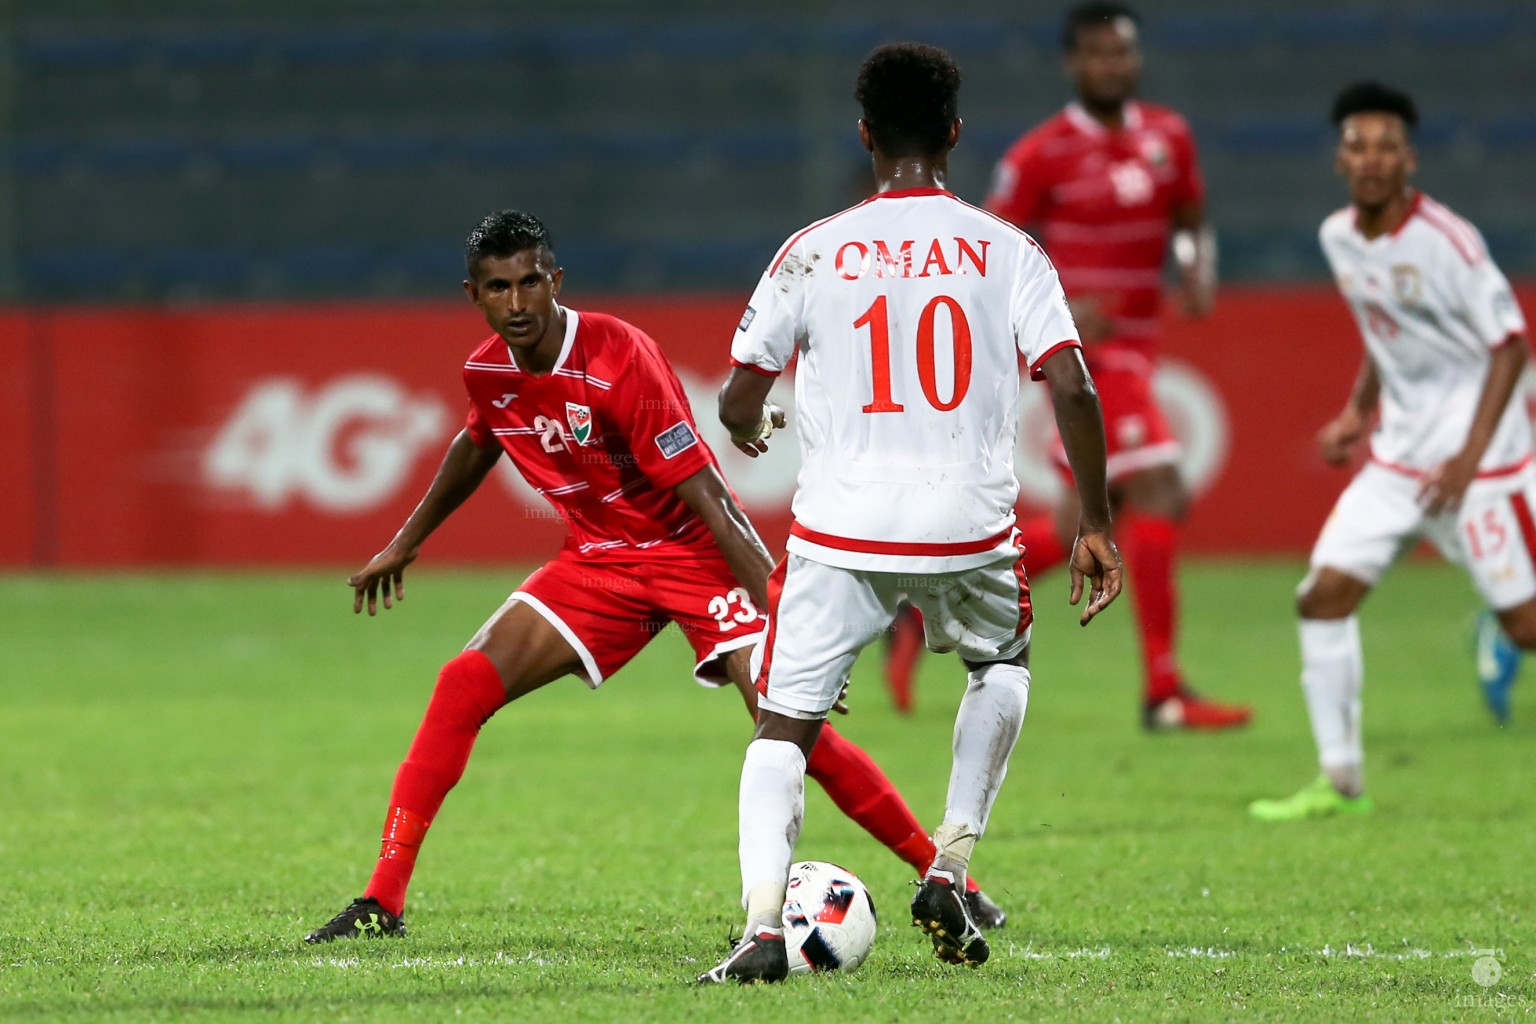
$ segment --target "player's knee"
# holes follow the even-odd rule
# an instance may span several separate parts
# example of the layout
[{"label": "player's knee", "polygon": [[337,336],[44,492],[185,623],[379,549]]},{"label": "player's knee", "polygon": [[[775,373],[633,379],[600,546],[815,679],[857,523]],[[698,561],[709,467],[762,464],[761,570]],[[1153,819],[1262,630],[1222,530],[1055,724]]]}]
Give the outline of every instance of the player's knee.
[{"label": "player's knee", "polygon": [[1353,614],[1366,587],[1337,572],[1324,569],[1313,568],[1297,589],[1296,610],[1299,617],[1303,619],[1324,620],[1345,618]]},{"label": "player's knee", "polygon": [[493,661],[479,650],[466,650],[445,664],[440,671],[431,699],[431,707],[473,721],[477,727],[492,716],[509,699],[498,668]]}]

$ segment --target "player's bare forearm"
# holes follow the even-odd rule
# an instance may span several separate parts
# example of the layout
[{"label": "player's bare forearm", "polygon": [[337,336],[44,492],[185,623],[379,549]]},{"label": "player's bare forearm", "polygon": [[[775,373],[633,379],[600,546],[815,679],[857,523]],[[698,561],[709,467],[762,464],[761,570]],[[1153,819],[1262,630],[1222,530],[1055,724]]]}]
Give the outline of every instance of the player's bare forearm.
[{"label": "player's bare forearm", "polygon": [[1079,497],[1081,520],[1097,531],[1108,533],[1111,521],[1105,467],[1106,442],[1101,409],[1097,392],[1078,349],[1061,349],[1043,364],[1042,369],[1050,387],[1055,418]]},{"label": "player's bare forearm", "polygon": [[1078,534],[1070,554],[1071,604],[1077,605],[1087,590],[1088,599],[1079,622],[1084,626],[1118,597],[1123,584],[1121,560],[1111,535],[1111,518],[1105,464],[1105,436],[1099,398],[1078,350],[1065,349],[1052,356],[1042,367],[1052,392],[1053,408],[1079,500]]},{"label": "player's bare forearm", "polygon": [[1514,395],[1529,358],[1530,346],[1525,335],[1515,335],[1493,351],[1489,369],[1468,436],[1461,453],[1475,465],[1483,456],[1511,399]]},{"label": "player's bare forearm", "polygon": [[705,523],[732,572],[760,609],[767,609],[767,580],[773,568],[772,559],[753,526],[714,467],[706,467],[679,483],[675,489],[677,494]]},{"label": "player's bare forearm", "polygon": [[1217,250],[1215,234],[1204,218],[1203,204],[1190,202],[1174,209],[1171,216],[1173,254],[1179,270],[1183,311],[1187,316],[1200,317],[1207,315],[1213,307],[1217,282]]},{"label": "player's bare forearm", "polygon": [[1456,506],[1476,476],[1478,466],[1517,387],[1528,360],[1529,344],[1524,335],[1516,335],[1493,351],[1489,369],[1466,440],[1457,455],[1435,467],[1426,475],[1420,490],[1420,497],[1429,513],[1437,513]]},{"label": "player's bare forearm", "polygon": [[767,403],[767,397],[777,378],[738,367],[734,367],[719,395],[718,412],[720,421],[728,430],[736,448],[752,458],[767,450],[766,437],[775,428],[783,427],[786,421],[783,411]]},{"label": "player's bare forearm", "polygon": [[1379,403],[1380,393],[1380,375],[1374,362],[1368,355],[1363,361],[1351,393],[1348,407],[1361,417],[1368,418],[1375,412]]},{"label": "player's bare forearm", "polygon": [[500,448],[480,448],[466,431],[461,431],[450,444],[428,490],[391,542],[360,571],[346,581],[354,590],[354,612],[360,612],[366,602],[369,614],[376,614],[380,590],[385,609],[391,608],[394,600],[403,600],[403,572],[416,558],[421,544],[475,491],[500,457]]},{"label": "player's bare forearm", "polygon": [[1343,410],[1319,431],[1318,442],[1322,456],[1329,465],[1342,466],[1348,462],[1352,448],[1365,437],[1379,400],[1380,378],[1373,360],[1367,355],[1363,360],[1350,395]]}]

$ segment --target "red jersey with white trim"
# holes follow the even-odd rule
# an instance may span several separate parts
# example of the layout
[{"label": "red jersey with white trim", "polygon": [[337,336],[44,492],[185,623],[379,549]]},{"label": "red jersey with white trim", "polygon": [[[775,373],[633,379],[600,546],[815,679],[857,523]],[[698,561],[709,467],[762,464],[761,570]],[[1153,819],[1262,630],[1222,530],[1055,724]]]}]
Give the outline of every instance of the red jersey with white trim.
[{"label": "red jersey with white trim", "polygon": [[1107,129],[1075,102],[1018,140],[997,165],[987,207],[1015,224],[1034,228],[1056,267],[1068,297],[1095,297],[1114,326],[1114,337],[1092,347],[1092,352],[1127,349],[1150,361],[1153,357],[1163,288],[1163,271],[1174,209],[1203,200],[1204,186],[1189,125],[1177,112],[1135,100],[1124,105],[1124,127]]},{"label": "red jersey with white trim", "polygon": [[884,193],[802,230],[786,243],[758,283],[731,346],[732,362],[760,373],[778,374],[797,353],[796,424],[802,458],[788,550],[821,563],[853,569],[930,572],[959,571],[1013,556],[1010,536],[1018,487],[1013,468],[1021,361],[1036,373],[1051,354],[1080,342],[1055,271],[1039,246],[1016,227],[938,188]]},{"label": "red jersey with white trim", "polygon": [[699,435],[683,387],[655,342],[642,331],[615,317],[566,309],[566,334],[553,371],[537,376],[518,369],[505,342],[495,334],[482,343],[465,363],[464,378],[470,401],[466,430],[480,447],[502,446],[523,478],[560,513],[570,531],[566,546],[585,556],[624,554],[716,551],[711,533],[673,488],[700,469],[719,465]]},{"label": "red jersey with white trim", "polygon": [[[1393,232],[1369,240],[1359,231],[1352,206],[1336,212],[1321,225],[1320,241],[1340,289],[1355,316],[1366,350],[1381,377],[1380,420],[1370,442],[1373,460],[1413,473],[1421,473],[1458,454],[1467,438],[1488,372],[1491,350],[1526,330],[1524,318],[1506,279],[1490,257],[1476,227],[1421,192],[1415,194],[1407,219]],[[1532,431],[1524,401],[1511,400],[1479,465],[1483,474],[1512,469],[1532,456]]]}]

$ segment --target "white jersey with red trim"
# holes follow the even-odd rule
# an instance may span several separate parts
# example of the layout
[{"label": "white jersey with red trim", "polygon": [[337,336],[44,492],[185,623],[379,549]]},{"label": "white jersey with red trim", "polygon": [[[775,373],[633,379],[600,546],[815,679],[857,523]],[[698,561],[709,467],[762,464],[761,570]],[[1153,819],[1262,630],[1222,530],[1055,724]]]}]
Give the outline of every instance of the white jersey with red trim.
[{"label": "white jersey with red trim", "polygon": [[[1358,229],[1352,207],[1334,213],[1321,225],[1320,240],[1340,289],[1351,308],[1381,381],[1380,421],[1371,439],[1371,457],[1384,465],[1417,475],[1454,456],[1465,443],[1488,372],[1491,350],[1525,331],[1527,325],[1506,279],[1489,256],[1478,229],[1423,193],[1416,194],[1406,220],[1392,233],[1368,240]],[[1480,464],[1480,475],[1494,475],[1514,470],[1531,457],[1532,431],[1524,403],[1513,399],[1506,410]]]},{"label": "white jersey with red trim", "polygon": [[798,232],[784,245],[756,288],[732,343],[732,363],[765,374],[780,374],[797,354],[796,404],[802,460],[788,550],[824,564],[866,571],[956,572],[1012,556],[1010,536],[1019,484],[1013,470],[1021,360],[1039,380],[1041,363],[1060,348],[1080,344],[1056,271],[1036,243],[1016,227],[937,188],[884,193]]}]

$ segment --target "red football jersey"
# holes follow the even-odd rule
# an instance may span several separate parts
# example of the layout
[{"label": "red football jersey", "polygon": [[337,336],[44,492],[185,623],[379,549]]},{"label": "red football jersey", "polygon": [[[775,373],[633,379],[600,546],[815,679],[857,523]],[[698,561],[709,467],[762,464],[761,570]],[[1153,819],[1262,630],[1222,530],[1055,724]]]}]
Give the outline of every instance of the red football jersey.
[{"label": "red football jersey", "polygon": [[1203,199],[1204,188],[1188,123],[1172,110],[1137,101],[1125,105],[1125,125],[1116,131],[1105,128],[1075,102],[1016,142],[999,163],[987,207],[1015,224],[1035,230],[1056,267],[1068,297],[1096,297],[1116,328],[1111,342],[1151,358],[1155,340],[1171,214],[1176,207]]},{"label": "red football jersey", "polygon": [[655,342],[639,329],[613,316],[568,310],[563,348],[552,371],[539,377],[518,369],[505,342],[495,334],[482,343],[465,363],[464,378],[470,401],[466,430],[480,446],[501,445],[525,480],[560,512],[570,531],[566,546],[586,556],[647,550],[654,555],[679,546],[691,553],[715,547],[709,530],[672,488],[689,476],[718,462],[697,431],[684,389]]}]

